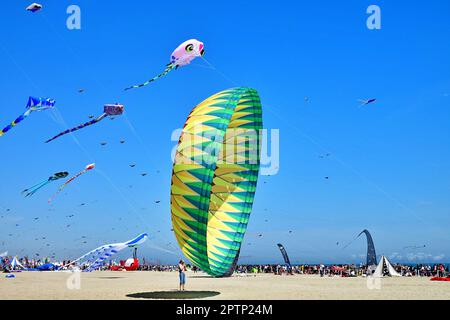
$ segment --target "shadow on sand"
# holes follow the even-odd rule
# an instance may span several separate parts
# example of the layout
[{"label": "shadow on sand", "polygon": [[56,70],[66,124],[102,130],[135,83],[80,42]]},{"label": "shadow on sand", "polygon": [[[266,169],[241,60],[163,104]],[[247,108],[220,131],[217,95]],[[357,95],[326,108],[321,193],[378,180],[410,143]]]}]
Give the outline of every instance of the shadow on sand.
[{"label": "shadow on sand", "polygon": [[125,295],[128,297],[134,298],[151,299],[199,299],[211,297],[216,296],[220,294],[220,292],[212,291],[178,291],[164,291],[146,292],[136,293]]}]

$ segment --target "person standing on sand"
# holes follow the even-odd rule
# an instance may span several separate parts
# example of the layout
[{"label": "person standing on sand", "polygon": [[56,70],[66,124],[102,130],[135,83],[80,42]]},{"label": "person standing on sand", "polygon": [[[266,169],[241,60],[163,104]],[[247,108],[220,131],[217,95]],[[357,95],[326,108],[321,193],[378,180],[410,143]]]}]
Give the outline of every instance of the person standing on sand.
[{"label": "person standing on sand", "polygon": [[180,260],[178,265],[179,277],[180,283],[179,288],[180,292],[182,289],[183,291],[185,290],[184,285],[185,287],[185,276],[186,266],[183,260]]}]

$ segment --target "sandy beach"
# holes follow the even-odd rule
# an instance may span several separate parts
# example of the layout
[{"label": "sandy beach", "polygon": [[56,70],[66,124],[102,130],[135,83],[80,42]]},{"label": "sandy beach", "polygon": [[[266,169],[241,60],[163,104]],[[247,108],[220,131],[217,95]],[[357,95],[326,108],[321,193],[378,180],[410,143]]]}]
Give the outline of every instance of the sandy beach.
[{"label": "sandy beach", "polygon": [[[306,300],[313,299],[333,299],[344,300],[348,299],[369,300],[385,299],[392,300],[405,299],[446,300],[450,299],[450,282],[433,282],[428,278],[423,277],[405,278],[384,278],[378,283],[369,282],[364,278],[321,277],[312,275],[278,276],[267,274],[240,276],[234,276],[230,278],[212,278],[204,274],[188,272],[186,290],[193,291],[194,296],[185,295],[185,298],[194,297],[204,299],[239,300],[253,299],[257,300],[282,299]],[[111,299],[115,300],[130,299],[146,299],[158,297],[177,298],[178,273],[174,272],[124,272],[98,271],[91,273],[81,273],[81,277],[77,278],[79,274],[64,272],[29,272],[15,273],[16,278],[9,279],[5,278],[6,274],[0,274],[0,300],[13,299],[44,299],[49,300],[72,299],[90,300],[95,299]]]}]

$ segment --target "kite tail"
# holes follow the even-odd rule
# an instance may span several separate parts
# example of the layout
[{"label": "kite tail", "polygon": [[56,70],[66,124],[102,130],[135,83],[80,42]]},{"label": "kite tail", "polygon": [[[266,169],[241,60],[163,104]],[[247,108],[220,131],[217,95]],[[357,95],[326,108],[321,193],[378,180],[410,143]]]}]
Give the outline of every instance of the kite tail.
[{"label": "kite tail", "polygon": [[57,192],[49,198],[48,203],[50,204],[57,195],[70,183],[83,174],[88,170],[83,170],[73,177],[68,180],[58,188]]},{"label": "kite tail", "polygon": [[104,113],[104,114],[95,119],[85,123],[73,128],[66,130],[62,132],[50,139],[45,142],[46,143],[48,143],[64,135],[74,132],[91,125],[95,124],[103,119],[108,115]]},{"label": "kite tail", "polygon": [[7,133],[10,130],[15,126],[21,122],[29,116],[32,111],[31,109],[30,109],[25,112],[3,129],[0,132],[0,137]]},{"label": "kite tail", "polygon": [[22,194],[25,196],[23,197],[28,197],[34,195],[37,191],[45,186],[51,182],[51,180],[47,179],[47,180],[40,182],[40,183],[33,186],[29,188],[22,191]]},{"label": "kite tail", "polygon": [[132,86],[127,88],[125,88],[125,91],[136,88],[140,88],[146,86],[152,82],[158,79],[163,77],[169,73],[171,71],[176,68],[177,68],[177,65],[174,63],[169,63],[166,68],[162,73],[151,79],[141,84]]}]

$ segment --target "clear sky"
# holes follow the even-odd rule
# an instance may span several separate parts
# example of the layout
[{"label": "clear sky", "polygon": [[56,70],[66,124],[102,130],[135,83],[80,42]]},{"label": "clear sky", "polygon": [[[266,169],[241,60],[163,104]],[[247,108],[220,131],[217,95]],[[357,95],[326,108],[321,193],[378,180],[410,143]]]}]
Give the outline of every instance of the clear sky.
[{"label": "clear sky", "polygon": [[[54,255],[58,258],[74,258],[102,244],[128,240],[142,232],[150,233],[150,240],[139,249],[139,255],[155,262],[173,262],[182,257],[170,224],[170,196],[172,132],[183,125],[191,109],[213,93],[235,86],[249,86],[258,90],[262,99],[265,128],[280,131],[280,161],[278,175],[260,177],[254,207],[241,253],[240,263],[282,262],[276,243],[284,243],[293,263],[362,262],[366,243],[362,238],[343,249],[364,227],[371,231],[378,252],[404,262],[450,261],[450,3],[446,0],[424,1],[189,1],[142,1],[42,0],[43,10],[34,14],[24,10],[31,1],[2,1],[0,15],[0,127],[22,114],[29,95],[55,98],[57,110],[35,113],[0,139],[0,253],[7,250],[14,255]],[[123,88],[150,78],[162,71],[175,47],[191,37],[205,42],[207,63],[199,59],[142,89],[124,92]],[[47,200],[60,184],[53,183],[29,199],[22,198],[21,191],[58,171],[78,172],[91,162],[97,163],[97,170],[86,174],[65,189],[50,207]],[[104,103],[125,104],[126,116],[108,120],[48,144],[43,141],[63,130],[87,121],[89,115],[101,115]],[[372,4],[380,5],[382,15],[382,30],[368,30],[366,8]],[[75,3],[81,8],[81,30],[68,30],[66,8]],[[357,99],[377,98],[377,103],[361,108]]]}]

